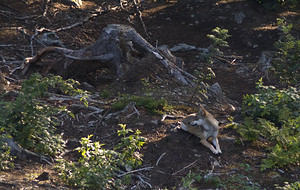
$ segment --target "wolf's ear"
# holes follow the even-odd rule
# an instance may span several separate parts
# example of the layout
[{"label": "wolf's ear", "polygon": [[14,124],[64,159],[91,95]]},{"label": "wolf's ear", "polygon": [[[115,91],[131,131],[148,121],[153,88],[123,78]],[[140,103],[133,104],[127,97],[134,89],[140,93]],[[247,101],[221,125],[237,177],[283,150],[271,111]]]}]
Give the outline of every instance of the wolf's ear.
[{"label": "wolf's ear", "polygon": [[199,104],[199,112],[202,116],[206,116],[207,114],[207,112],[201,104]]}]

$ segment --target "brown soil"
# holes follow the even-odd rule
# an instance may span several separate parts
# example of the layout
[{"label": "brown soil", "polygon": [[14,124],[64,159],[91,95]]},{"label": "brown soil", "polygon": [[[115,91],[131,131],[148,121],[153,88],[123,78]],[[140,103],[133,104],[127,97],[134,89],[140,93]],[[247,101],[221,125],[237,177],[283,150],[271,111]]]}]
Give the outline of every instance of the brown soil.
[{"label": "brown soil", "polygon": [[[62,44],[71,49],[80,49],[95,42],[103,29],[108,24],[125,24],[133,26],[138,32],[153,44],[173,46],[180,43],[184,43],[204,48],[208,47],[210,42],[206,36],[216,27],[227,28],[232,37],[228,40],[230,47],[224,54],[234,57],[225,59],[233,64],[220,61],[211,66],[216,74],[216,78],[207,81],[210,85],[217,81],[221,86],[225,94],[236,108],[240,108],[243,95],[255,92],[255,83],[260,76],[257,64],[261,51],[274,49],[273,43],[278,40],[280,33],[276,28],[276,18],[285,17],[291,21],[299,21],[299,12],[281,10],[269,11],[264,9],[253,1],[231,0],[187,0],[188,3],[177,3],[173,1],[143,1],[140,8],[146,28],[151,39],[147,38],[144,29],[134,6],[124,6],[122,10],[118,1],[111,1],[83,0],[83,5],[80,9],[72,8],[61,1],[52,1],[44,17],[45,4],[37,0],[20,1],[8,0],[1,0],[0,5],[0,55],[3,59],[0,62],[2,72],[10,78],[10,85],[3,86],[3,90],[10,90],[18,87],[19,83],[24,77],[20,75],[18,70],[9,76],[10,71],[20,65],[23,59],[34,55],[43,46],[33,40],[33,55],[31,52],[30,39],[37,29],[44,27],[48,29],[55,29],[65,27],[81,21],[89,14],[101,7],[115,7],[75,27],[57,32]],[[160,122],[161,116],[150,114],[142,107],[138,107],[140,117],[133,116],[129,118],[121,117],[117,120],[110,121],[107,126],[101,126],[97,129],[96,138],[109,147],[113,147],[118,140],[116,133],[118,123],[124,123],[130,128],[142,130],[142,135],[147,138],[147,142],[142,151],[144,158],[143,166],[154,166],[152,170],[142,172],[153,189],[172,188],[179,189],[181,185],[181,180],[190,172],[207,174],[212,168],[213,163],[219,162],[219,166],[214,167],[214,173],[222,173],[219,177],[223,181],[233,174],[242,174],[248,176],[252,182],[260,183],[260,188],[275,189],[274,184],[281,184],[285,181],[299,181],[299,169],[282,168],[279,172],[277,169],[261,172],[259,166],[266,153],[260,144],[236,143],[240,139],[234,129],[224,128],[227,123],[226,118],[234,115],[240,123],[240,109],[234,112],[223,109],[213,102],[208,102],[208,108],[222,123],[219,138],[223,155],[214,155],[206,148],[202,146],[197,138],[183,131],[173,129],[179,119]],[[57,173],[49,166],[30,162],[18,161],[16,169],[6,172],[0,172],[0,189],[65,189],[69,188],[56,185]],[[144,94],[145,90],[139,81],[131,82],[127,84],[116,82],[113,74],[106,70],[102,70],[87,76],[85,81],[96,86],[99,94],[104,90],[109,90],[111,94],[111,99],[98,98],[106,103],[102,105],[95,105],[107,111],[113,98],[117,98],[118,93],[134,93],[138,95]],[[176,114],[186,115],[196,110],[195,100],[190,101],[193,90],[176,84],[172,85],[150,80],[153,96],[166,98],[174,107]],[[64,132],[64,139],[71,139],[68,144],[69,149],[78,146],[78,139],[94,133],[94,127],[87,127],[88,122],[95,118],[86,118],[79,113],[79,121],[66,121],[63,127],[58,129]],[[203,66],[195,57],[199,53],[195,51],[174,53],[185,61],[185,70],[191,73]],[[201,183],[194,183],[195,187],[202,189],[217,188],[216,184],[202,180]],[[234,13],[243,12],[246,16],[242,24],[237,24],[234,20]],[[51,180],[39,181],[34,179],[44,172],[49,172]],[[248,72],[238,75],[236,70],[244,67],[248,68]],[[300,25],[295,24],[295,32],[300,31]],[[250,164],[250,170],[246,170],[243,164]],[[242,56],[242,59],[238,59],[233,62],[235,56]],[[133,180],[131,186],[135,185],[137,178]],[[72,160],[72,155],[67,156]]]}]

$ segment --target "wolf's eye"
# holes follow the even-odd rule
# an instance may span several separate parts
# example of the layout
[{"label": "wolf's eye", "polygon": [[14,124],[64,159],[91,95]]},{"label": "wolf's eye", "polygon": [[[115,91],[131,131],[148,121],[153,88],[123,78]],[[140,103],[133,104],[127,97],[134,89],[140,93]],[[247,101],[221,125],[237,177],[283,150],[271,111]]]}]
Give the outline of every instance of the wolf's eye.
[{"label": "wolf's eye", "polygon": [[188,123],[191,125],[197,125],[197,121],[192,121]]}]

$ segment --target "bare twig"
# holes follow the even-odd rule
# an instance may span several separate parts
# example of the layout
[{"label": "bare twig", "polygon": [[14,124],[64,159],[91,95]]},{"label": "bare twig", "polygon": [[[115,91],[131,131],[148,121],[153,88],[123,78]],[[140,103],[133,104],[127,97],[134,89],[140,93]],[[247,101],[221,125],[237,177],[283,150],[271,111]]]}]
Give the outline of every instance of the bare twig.
[{"label": "bare twig", "polygon": [[173,173],[172,175],[175,175],[179,173],[192,166],[196,163],[197,163],[198,160],[195,160],[195,161],[186,166],[180,170],[178,171]]},{"label": "bare twig", "polygon": [[10,77],[4,76],[5,79],[15,82],[17,82],[19,81]]},{"label": "bare twig", "polygon": [[141,22],[145,33],[149,41],[149,39],[151,39],[147,31],[146,26],[142,18],[142,12],[140,11],[137,3],[136,0],[133,0],[135,7],[139,17],[140,21]]},{"label": "bare twig", "polygon": [[111,109],[112,108],[109,108],[102,117],[100,121],[99,120],[99,125],[96,126],[93,133],[93,141],[95,141],[96,135],[95,135],[97,130],[100,125],[101,127],[101,124],[104,119]]},{"label": "bare twig", "polygon": [[159,163],[162,158],[166,153],[166,152],[162,154],[158,159],[156,163],[156,165],[157,167]]},{"label": "bare twig", "polygon": [[151,189],[152,189],[152,185],[146,181],[139,175],[135,176],[141,181],[141,183],[145,184]]},{"label": "bare twig", "polygon": [[88,16],[83,19],[83,20],[68,26],[60,28],[58,28],[54,30],[50,30],[50,31],[55,32],[59,32],[65,30],[71,29],[75,27],[79,26],[85,23],[93,18],[98,16],[104,13],[107,13],[112,10],[117,10],[120,8],[118,7],[109,7],[111,8],[102,9],[100,8],[94,11],[95,12],[88,15]]},{"label": "bare twig", "polygon": [[135,104],[136,103],[132,103],[131,105],[130,103],[130,108],[131,106],[134,110],[135,111],[130,114],[125,117],[128,118],[135,114],[138,114],[136,115],[140,116],[140,114],[138,110],[136,109]]},{"label": "bare twig", "polygon": [[34,40],[37,35],[38,35],[38,31],[36,30],[34,34],[31,36],[30,41],[31,52],[31,56],[35,55],[34,54],[33,49],[33,38]]},{"label": "bare twig", "polygon": [[[126,112],[135,105],[134,102],[130,102],[123,110],[113,113],[111,113],[105,117],[105,120],[107,120],[111,118],[119,115]],[[129,118],[130,116],[131,115],[133,114],[129,114]],[[134,113],[136,113],[135,111]]]},{"label": "bare twig", "polygon": [[135,170],[131,170],[133,171],[126,172],[122,174],[118,175],[118,177],[121,177],[126,175],[131,174],[142,171],[150,170],[154,168],[152,167],[144,167],[146,168],[142,168]]},{"label": "bare twig", "polygon": [[46,18],[49,23],[52,24],[52,23],[48,17],[46,15],[48,11],[49,7],[49,2],[50,4],[51,0],[46,0],[44,12],[43,12],[42,16]]},{"label": "bare twig", "polygon": [[226,175],[234,174],[236,172],[234,171],[229,171],[231,172],[221,173],[223,172],[219,173],[221,172],[213,173],[209,173],[205,175],[204,176],[205,179],[212,177]]},{"label": "bare twig", "polygon": [[0,47],[12,47],[19,46],[17,44],[0,44]]},{"label": "bare twig", "polygon": [[[48,99],[48,100],[53,101],[60,101],[64,102],[62,101],[76,100],[80,101],[81,97],[76,97],[78,96],[73,97],[73,96],[62,95],[51,93],[47,93],[51,96]],[[98,100],[96,100],[89,98],[85,99],[89,102],[87,103],[93,103],[104,104],[106,103]]]},{"label": "bare twig", "polygon": [[0,10],[0,15],[7,17],[7,18],[11,16],[9,15],[13,15],[15,14],[9,11]]}]

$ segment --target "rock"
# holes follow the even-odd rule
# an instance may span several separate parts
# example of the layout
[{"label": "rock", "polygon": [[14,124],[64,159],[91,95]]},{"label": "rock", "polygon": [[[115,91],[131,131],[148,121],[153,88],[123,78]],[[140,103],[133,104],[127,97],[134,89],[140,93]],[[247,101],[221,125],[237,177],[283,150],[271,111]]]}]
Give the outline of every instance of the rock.
[{"label": "rock", "polygon": [[221,16],[217,17],[216,21],[217,20],[226,20],[227,18],[228,17]]},{"label": "rock", "polygon": [[144,123],[140,122],[136,123],[137,126],[144,126]]},{"label": "rock", "polygon": [[56,33],[52,32],[46,32],[48,33],[44,33],[40,39],[40,40],[44,45],[49,46],[54,46],[65,47],[61,41],[59,39],[58,35]]},{"label": "rock", "polygon": [[236,109],[232,104],[227,104],[227,109],[229,112],[233,112],[237,110]]},{"label": "rock", "polygon": [[221,86],[220,87],[219,83],[215,83],[209,87],[208,90],[215,94],[215,95],[219,96],[223,96],[223,92]]},{"label": "rock", "polygon": [[83,88],[89,91],[94,91],[95,89],[95,87],[90,84],[86,82],[83,82],[82,85]]},{"label": "rock", "polygon": [[264,76],[268,78],[268,71],[270,67],[271,69],[271,63],[272,59],[275,54],[275,52],[273,51],[262,51],[261,56],[258,62],[259,67],[260,69],[264,74]]},{"label": "rock", "polygon": [[242,66],[238,68],[237,68],[235,72],[240,76],[243,77],[247,77],[251,72],[248,66]]},{"label": "rock", "polygon": [[242,24],[243,21],[246,16],[243,12],[238,12],[240,13],[235,13],[234,16],[234,21],[238,24]]},{"label": "rock", "polygon": [[279,173],[272,171],[270,172],[266,175],[270,178],[275,179],[276,178],[280,178],[281,177]]},{"label": "rock", "polygon": [[36,180],[43,181],[49,180],[49,173],[48,172],[44,172],[36,178]]},{"label": "rock", "polygon": [[156,120],[151,120],[151,123],[155,125],[158,125],[159,121],[160,120],[154,119]]},{"label": "rock", "polygon": [[173,46],[175,47],[170,48],[170,51],[174,52],[179,51],[189,51],[198,49],[194,46],[183,43],[180,43],[180,44]]}]

